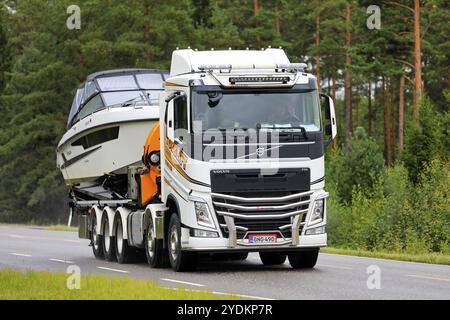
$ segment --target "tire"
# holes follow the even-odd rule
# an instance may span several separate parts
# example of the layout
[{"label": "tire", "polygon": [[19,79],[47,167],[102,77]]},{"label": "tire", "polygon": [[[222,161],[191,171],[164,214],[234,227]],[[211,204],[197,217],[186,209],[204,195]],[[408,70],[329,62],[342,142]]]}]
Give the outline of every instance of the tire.
[{"label": "tire", "polygon": [[313,268],[316,264],[319,252],[318,248],[317,250],[306,251],[302,251],[290,253],[288,255],[289,261],[293,269],[302,269]]},{"label": "tire", "polygon": [[178,216],[175,212],[170,219],[168,231],[168,252],[170,264],[173,270],[177,272],[190,271],[195,270],[197,265],[197,254],[195,253],[183,251],[181,249],[181,224]]},{"label": "tire", "polygon": [[105,260],[110,261],[114,261],[115,257],[115,251],[114,238],[111,234],[110,236],[109,226],[109,222],[110,224],[108,217],[106,216],[103,220],[102,228],[103,232],[102,243],[104,256]]},{"label": "tire", "polygon": [[122,220],[120,216],[117,217],[118,221],[115,227],[114,233],[115,243],[115,250],[116,258],[118,263],[122,264],[130,262],[130,261],[132,254],[132,248],[128,245],[128,240],[123,238],[123,227]]},{"label": "tire", "polygon": [[153,268],[163,268],[168,266],[168,254],[166,250],[164,250],[163,243],[163,239],[156,239],[154,234],[154,230],[152,217],[150,217],[149,222],[147,226],[144,238],[145,246],[145,252],[148,264]]},{"label": "tire", "polygon": [[283,254],[275,252],[259,252],[259,255],[261,260],[264,265],[280,265],[285,263],[286,259],[286,254]]},{"label": "tire", "polygon": [[96,259],[103,259],[104,257],[102,242],[103,242],[102,236],[98,234],[97,233],[96,228],[97,230],[97,221],[95,213],[93,213],[92,223],[91,240],[91,244],[93,253]]}]

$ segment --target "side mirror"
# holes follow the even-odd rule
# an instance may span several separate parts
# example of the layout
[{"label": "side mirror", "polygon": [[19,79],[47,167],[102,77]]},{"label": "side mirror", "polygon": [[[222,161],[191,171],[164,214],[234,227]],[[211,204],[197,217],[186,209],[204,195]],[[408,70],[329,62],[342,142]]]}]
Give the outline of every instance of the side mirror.
[{"label": "side mirror", "polygon": [[208,95],[208,104],[210,108],[213,108],[217,106],[220,102],[223,97],[223,94],[220,92],[209,92]]},{"label": "side mirror", "polygon": [[330,122],[325,124],[325,135],[330,136],[330,140],[332,140],[336,137],[337,133],[337,124],[336,120],[335,109],[333,99],[329,96],[325,94],[320,94],[321,98],[323,98],[324,99],[325,117],[326,122]]},{"label": "side mirror", "polygon": [[183,92],[178,91],[168,95],[166,99],[165,98],[166,106],[165,120],[166,128],[166,135],[168,139],[172,142],[176,141],[175,140],[174,116],[174,102],[180,99],[184,101],[188,100],[187,99],[187,95]]},{"label": "side mirror", "polygon": [[173,101],[171,101],[167,103],[166,120],[166,135],[168,140],[172,142],[174,142],[174,106]]}]

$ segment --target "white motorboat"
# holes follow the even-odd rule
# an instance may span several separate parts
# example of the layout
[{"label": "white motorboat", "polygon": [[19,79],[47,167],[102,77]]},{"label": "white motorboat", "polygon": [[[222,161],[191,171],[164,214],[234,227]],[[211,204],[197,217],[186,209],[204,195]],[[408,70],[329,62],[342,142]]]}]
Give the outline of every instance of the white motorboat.
[{"label": "white motorboat", "polygon": [[57,166],[61,171],[67,185],[84,194],[82,198],[108,198],[125,197],[127,191],[114,189],[114,185],[120,185],[117,180],[126,179],[127,166],[140,164],[145,141],[151,129],[159,121],[159,95],[163,88],[163,83],[168,75],[167,71],[143,69],[124,69],[99,72],[88,76],[86,80],[78,89],[71,108],[68,120],[67,130],[60,141],[57,148]]}]

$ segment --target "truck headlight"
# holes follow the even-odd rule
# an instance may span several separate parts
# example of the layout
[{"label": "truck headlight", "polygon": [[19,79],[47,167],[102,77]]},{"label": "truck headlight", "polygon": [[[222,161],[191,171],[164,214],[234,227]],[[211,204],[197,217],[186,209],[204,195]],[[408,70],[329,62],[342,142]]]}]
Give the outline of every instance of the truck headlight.
[{"label": "truck headlight", "polygon": [[207,204],[203,202],[194,202],[196,216],[197,222],[200,225],[214,228],[214,224],[211,217]]},{"label": "truck headlight", "polygon": [[309,225],[312,225],[323,221],[324,209],[325,200],[324,199],[320,199],[316,201],[315,201],[312,213],[309,221]]}]

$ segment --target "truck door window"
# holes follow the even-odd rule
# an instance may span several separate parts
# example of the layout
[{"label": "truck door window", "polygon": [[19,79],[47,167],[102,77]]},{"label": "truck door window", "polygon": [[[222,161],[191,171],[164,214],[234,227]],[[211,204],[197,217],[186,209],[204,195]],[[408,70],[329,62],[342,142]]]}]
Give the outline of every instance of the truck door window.
[{"label": "truck door window", "polygon": [[[187,105],[187,103],[186,99],[176,99],[174,102],[174,128],[175,130],[184,131],[178,129],[183,129],[187,131],[188,127]],[[176,132],[175,135],[176,137],[180,137],[180,132]]]}]

